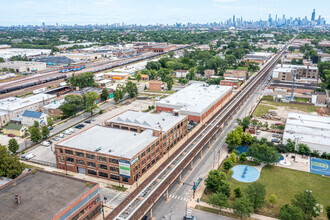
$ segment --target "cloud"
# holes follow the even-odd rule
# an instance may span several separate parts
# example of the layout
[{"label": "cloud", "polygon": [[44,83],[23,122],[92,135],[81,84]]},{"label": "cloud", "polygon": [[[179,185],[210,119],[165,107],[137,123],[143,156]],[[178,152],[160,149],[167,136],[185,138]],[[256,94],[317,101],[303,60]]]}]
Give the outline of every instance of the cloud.
[{"label": "cloud", "polygon": [[36,4],[36,2],[34,1],[25,1],[24,3],[28,5]]},{"label": "cloud", "polygon": [[233,2],[236,2],[238,0],[214,0],[214,2],[219,3]]},{"label": "cloud", "polygon": [[100,1],[96,1],[92,3],[95,5],[106,5],[110,4],[114,2],[114,0],[104,0]]}]

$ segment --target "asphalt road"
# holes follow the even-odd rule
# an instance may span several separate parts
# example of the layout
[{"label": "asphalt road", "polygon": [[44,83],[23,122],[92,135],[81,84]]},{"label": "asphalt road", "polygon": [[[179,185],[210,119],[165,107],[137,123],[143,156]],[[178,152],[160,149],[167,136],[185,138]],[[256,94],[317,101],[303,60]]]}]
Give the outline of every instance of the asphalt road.
[{"label": "asphalt road", "polygon": [[[192,184],[200,177],[204,179],[206,178],[209,171],[216,168],[220,163],[219,159],[223,154],[227,154],[225,143],[225,138],[228,132],[229,132],[237,127],[236,118],[242,118],[248,115],[262,93],[265,83],[261,83],[260,85],[243,105],[231,122],[230,121],[221,134],[212,144],[209,150],[203,153],[202,160],[197,157],[193,160],[194,168],[191,172],[189,166],[183,171],[181,180],[183,184],[176,183],[169,187],[169,200],[165,202],[165,195],[153,206],[153,217],[156,219],[166,219],[169,213],[172,212],[172,219],[182,219],[186,212],[187,203],[193,196]],[[197,213],[196,215],[197,219],[229,219],[226,217],[217,215],[215,218],[211,218],[213,214],[196,210],[192,210],[192,214]]]}]

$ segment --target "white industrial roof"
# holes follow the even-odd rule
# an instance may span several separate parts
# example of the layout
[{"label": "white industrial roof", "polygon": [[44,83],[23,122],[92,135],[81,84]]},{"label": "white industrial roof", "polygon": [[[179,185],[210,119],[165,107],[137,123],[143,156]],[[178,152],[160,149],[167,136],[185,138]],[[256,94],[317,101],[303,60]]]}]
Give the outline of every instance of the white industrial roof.
[{"label": "white industrial roof", "polygon": [[299,143],[314,144],[328,146],[330,147],[330,117],[310,115],[306,114],[294,113],[290,112],[288,116],[283,137],[283,139],[289,139],[294,140],[298,137]]},{"label": "white industrial roof", "polygon": [[129,110],[108,120],[107,121],[107,122],[111,122],[136,126],[138,126],[149,129],[156,130],[161,130],[165,132],[171,129],[175,124],[179,123],[182,119],[187,117],[183,115],[175,116],[171,113],[165,113],[165,112],[154,114],[156,113],[146,113],[134,111]]},{"label": "white industrial roof", "polygon": [[21,98],[11,97],[3,99],[0,100],[0,110],[8,111],[12,111],[28,106],[32,105],[39,102],[46,101],[55,97],[57,97],[55,95],[45,94],[36,94],[38,95],[29,96],[31,97]]},{"label": "white industrial roof", "polygon": [[58,143],[61,146],[90,151],[94,152],[97,148],[101,148],[98,153],[106,154],[114,156],[127,158],[129,159],[133,157],[138,153],[157,139],[157,137],[153,136],[153,130],[146,130],[141,133],[137,133],[125,130],[118,129],[100,126],[101,125],[96,125],[79,133],[73,136],[68,139]]},{"label": "white industrial roof", "polygon": [[284,72],[288,73],[292,71],[292,69],[291,68],[287,68],[279,67],[281,68],[277,68],[272,71],[277,72]]},{"label": "white industrial roof", "polygon": [[194,83],[165,98],[157,102],[156,101],[156,106],[162,107],[173,108],[176,110],[181,110],[182,114],[200,116],[229,92],[233,89],[231,86],[208,85],[204,83]]},{"label": "white industrial roof", "polygon": [[59,108],[62,103],[64,103],[65,100],[63,99],[59,99],[61,100],[54,100],[54,102],[44,106],[44,108],[51,109],[55,109]]},{"label": "white industrial roof", "polygon": [[1,49],[0,52],[0,57],[3,57],[4,59],[8,59],[13,56],[19,55],[23,56],[27,56],[44,55],[48,54],[52,51],[49,49],[31,49],[15,48],[11,48],[9,49]]}]

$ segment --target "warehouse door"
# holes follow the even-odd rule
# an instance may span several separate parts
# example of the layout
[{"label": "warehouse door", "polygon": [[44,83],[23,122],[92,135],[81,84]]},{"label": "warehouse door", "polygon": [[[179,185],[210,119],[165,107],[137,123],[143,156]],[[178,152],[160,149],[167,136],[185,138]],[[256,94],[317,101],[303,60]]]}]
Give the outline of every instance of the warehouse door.
[{"label": "warehouse door", "polygon": [[86,174],[86,169],[85,168],[77,167],[78,174],[79,173],[87,175]]}]

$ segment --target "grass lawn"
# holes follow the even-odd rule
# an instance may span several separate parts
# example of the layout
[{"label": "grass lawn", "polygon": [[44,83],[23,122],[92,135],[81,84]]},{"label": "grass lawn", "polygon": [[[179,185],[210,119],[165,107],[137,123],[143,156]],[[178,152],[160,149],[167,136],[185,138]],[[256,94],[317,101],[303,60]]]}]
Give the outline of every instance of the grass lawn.
[{"label": "grass lawn", "polygon": [[238,70],[244,70],[248,71],[248,67],[242,66],[237,67],[236,69],[232,66],[231,66],[227,69]]},{"label": "grass lawn", "polygon": [[253,115],[258,116],[256,117],[261,117],[266,114],[267,114],[269,110],[275,110],[278,108],[271,106],[267,105],[259,104],[255,111],[254,111]]},{"label": "grass lawn", "polygon": [[287,107],[294,110],[298,110],[306,112],[316,112],[316,107],[314,106],[304,105],[289,103],[280,102],[270,101],[265,101],[267,102],[262,102],[262,103],[271,105],[281,107]]},{"label": "grass lawn", "polygon": [[[291,201],[294,197],[295,194],[300,193],[306,190],[312,190],[313,195],[325,209],[326,206],[330,205],[329,194],[330,196],[330,178],[315,174],[280,167],[274,166],[265,166],[262,170],[260,177],[257,181],[265,185],[266,187],[266,199],[268,200],[271,194],[275,194],[278,198],[278,202],[273,209],[268,203],[257,213],[269,216],[277,217],[281,206],[287,203],[291,203]],[[233,189],[239,186],[243,191],[250,183],[245,183],[239,182],[229,177],[232,192],[230,198],[231,202],[234,198]],[[202,197],[203,201],[207,201],[211,194],[209,193]],[[317,219],[326,219],[326,214],[324,213]]]},{"label": "grass lawn", "polygon": [[295,101],[298,102],[303,102],[307,103],[311,100],[310,99],[306,98],[295,98]]}]

